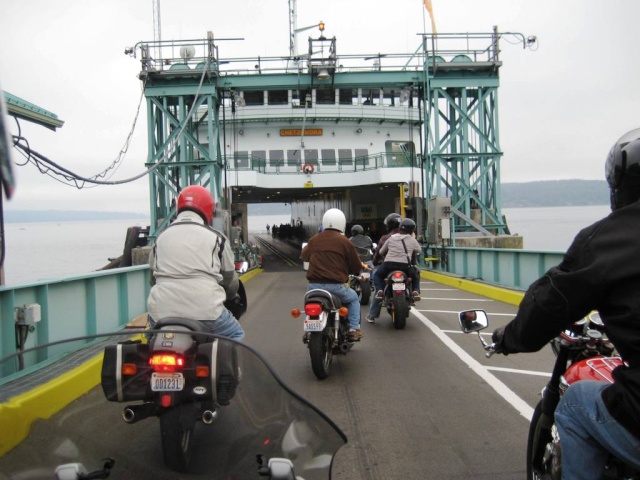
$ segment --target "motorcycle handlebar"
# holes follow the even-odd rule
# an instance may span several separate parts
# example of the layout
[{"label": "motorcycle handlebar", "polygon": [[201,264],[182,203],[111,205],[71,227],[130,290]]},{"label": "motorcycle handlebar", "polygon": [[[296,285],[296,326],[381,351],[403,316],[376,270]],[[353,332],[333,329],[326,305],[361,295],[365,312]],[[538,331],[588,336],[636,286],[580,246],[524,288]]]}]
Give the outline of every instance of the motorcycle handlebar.
[{"label": "motorcycle handlebar", "polygon": [[494,343],[490,344],[483,342],[483,346],[486,353],[485,354],[486,358],[490,358],[492,356],[496,353],[497,353],[496,348],[496,344]]}]

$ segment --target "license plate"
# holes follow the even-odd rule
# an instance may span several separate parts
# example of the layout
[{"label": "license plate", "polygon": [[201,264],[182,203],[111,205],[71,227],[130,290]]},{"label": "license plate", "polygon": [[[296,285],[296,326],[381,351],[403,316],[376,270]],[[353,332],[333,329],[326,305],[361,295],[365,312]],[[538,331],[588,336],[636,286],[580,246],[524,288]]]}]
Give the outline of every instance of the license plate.
[{"label": "license plate", "polygon": [[184,378],[182,373],[157,373],[152,373],[151,382],[152,391],[179,391],[183,390],[184,386]]},{"label": "license plate", "polygon": [[306,319],[305,318],[304,325],[304,331],[312,331],[310,332],[322,331],[323,327],[322,324],[322,320]]},{"label": "license plate", "polygon": [[362,272],[361,275],[363,279],[369,279],[370,277],[370,272]]},{"label": "license plate", "polygon": [[405,284],[403,283],[393,283],[392,285],[392,289],[395,291],[404,291],[405,289]]}]

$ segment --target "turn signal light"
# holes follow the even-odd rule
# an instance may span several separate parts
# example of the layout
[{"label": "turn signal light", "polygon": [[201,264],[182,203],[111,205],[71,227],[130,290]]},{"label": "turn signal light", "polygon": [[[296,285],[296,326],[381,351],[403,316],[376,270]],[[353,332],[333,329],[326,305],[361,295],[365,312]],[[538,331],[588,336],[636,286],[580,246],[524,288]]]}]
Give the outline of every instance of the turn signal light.
[{"label": "turn signal light", "polygon": [[305,305],[305,313],[309,316],[314,316],[312,317],[319,316],[322,312],[322,305],[318,303],[312,303]]},{"label": "turn signal light", "polygon": [[152,356],[149,360],[149,364],[156,372],[171,373],[184,367],[185,362],[183,357],[179,355],[173,354],[157,354]]},{"label": "turn signal light", "polygon": [[290,313],[293,318],[297,318],[301,315],[301,311],[297,308],[293,308]]},{"label": "turn signal light", "polygon": [[339,308],[339,315],[342,317],[346,317],[348,314],[348,308],[343,306]]},{"label": "turn signal light", "polygon": [[205,378],[209,377],[209,371],[210,371],[208,366],[197,366],[195,370],[196,376],[196,377]]},{"label": "turn signal light", "polygon": [[132,376],[137,374],[137,365],[135,364],[126,363],[122,365],[122,375]]}]

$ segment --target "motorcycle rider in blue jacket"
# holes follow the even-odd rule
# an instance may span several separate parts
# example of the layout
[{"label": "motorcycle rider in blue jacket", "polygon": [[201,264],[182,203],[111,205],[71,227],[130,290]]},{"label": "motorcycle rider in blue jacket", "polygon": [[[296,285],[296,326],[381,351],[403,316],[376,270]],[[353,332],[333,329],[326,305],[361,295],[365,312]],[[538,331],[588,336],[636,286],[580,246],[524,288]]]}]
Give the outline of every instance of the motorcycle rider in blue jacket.
[{"label": "motorcycle rider in blue jacket", "polygon": [[562,331],[594,310],[598,311],[605,325],[608,336],[626,364],[613,370],[614,383],[594,381],[579,381],[567,389],[554,413],[562,451],[562,479],[579,480],[601,479],[610,453],[635,469],[640,469],[640,128],[623,135],[613,146],[608,154],[605,167],[606,179],[610,189],[612,214],[579,232],[559,265],[550,269],[545,275],[530,286],[521,303],[515,318],[505,326],[494,330],[493,337],[497,352],[506,354],[539,350]]}]

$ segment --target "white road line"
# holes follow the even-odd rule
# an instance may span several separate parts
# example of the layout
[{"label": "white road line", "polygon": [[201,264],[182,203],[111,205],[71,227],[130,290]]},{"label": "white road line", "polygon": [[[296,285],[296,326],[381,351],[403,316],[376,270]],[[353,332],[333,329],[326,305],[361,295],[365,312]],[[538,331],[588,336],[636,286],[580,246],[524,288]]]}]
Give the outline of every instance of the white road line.
[{"label": "white road line", "polygon": [[509,403],[529,422],[533,414],[533,408],[529,406],[526,402],[519,397],[502,382],[489,372],[487,368],[482,365],[472,357],[459,346],[442,330],[420,312],[414,311],[414,315],[428,328],[454,353],[474,371],[479,376],[484,380],[501,396]]},{"label": "white road line", "polygon": [[[438,310],[422,309],[412,306],[412,309],[416,309],[422,312],[446,313],[456,314],[456,317],[459,313],[459,311]],[[487,312],[488,317],[502,316],[515,317],[515,314],[511,313],[491,313]]]},{"label": "white road line", "polygon": [[438,291],[448,291],[446,292],[453,291],[459,291],[458,289],[450,288],[429,288],[428,290],[429,292]]},{"label": "white road line", "polygon": [[497,367],[487,366],[485,368],[492,371],[499,371],[504,372],[521,374],[528,375],[540,376],[549,378],[551,376],[549,372],[541,372],[524,370],[501,367]]},{"label": "white road line", "polygon": [[449,298],[431,297],[427,297],[421,296],[422,301],[423,300],[427,300],[448,301],[462,301],[483,302],[491,302],[496,300],[488,299],[466,298]]}]

